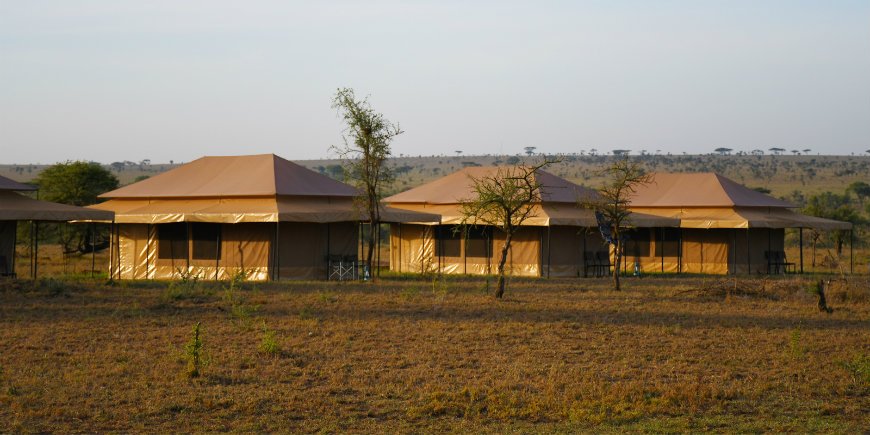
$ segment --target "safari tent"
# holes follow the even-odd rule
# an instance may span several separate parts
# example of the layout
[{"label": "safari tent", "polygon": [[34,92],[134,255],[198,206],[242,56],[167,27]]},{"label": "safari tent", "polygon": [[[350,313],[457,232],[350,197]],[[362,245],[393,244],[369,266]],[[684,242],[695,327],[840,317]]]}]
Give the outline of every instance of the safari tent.
[{"label": "safari tent", "polygon": [[748,188],[716,173],[655,173],[652,183],[639,187],[631,202],[631,211],[677,219],[681,222],[679,228],[659,228],[641,229],[634,232],[626,247],[625,256],[627,268],[637,264],[646,272],[676,272],[717,274],[740,273],[766,273],[784,270],[784,263],[792,263],[796,270],[802,259],[787,259],[784,255],[785,228],[851,229],[850,223],[802,215],[792,210],[794,205]]},{"label": "safari tent", "polygon": [[[0,176],[0,275],[15,276],[15,250],[18,221],[30,221],[34,223],[34,227],[38,233],[39,222],[64,222],[74,220],[112,220],[112,212],[96,210],[34,199],[19,193],[25,191],[36,191],[34,186],[19,183],[5,177]],[[35,240],[31,240],[30,269],[31,277],[36,277],[37,272],[36,261],[38,254],[38,245]]]},{"label": "safari tent", "polygon": [[[469,167],[428,183],[387,198],[383,201],[394,208],[440,215],[441,219],[436,223],[405,223],[391,225],[390,269],[399,272],[438,272],[453,274],[486,274],[495,273],[505,238],[501,230],[488,226],[475,226],[460,232],[457,226],[462,222],[461,201],[473,198],[473,179],[497,174],[499,167]],[[588,256],[603,253],[607,256],[608,249],[598,231],[594,212],[577,206],[580,201],[597,199],[598,192],[570,182],[540,169],[535,175],[535,182],[541,186],[540,203],[534,204],[533,215],[513,237],[506,266],[507,273],[516,276],[587,276],[592,259]],[[634,225],[643,226],[676,226],[676,221],[668,218],[638,214]]]},{"label": "safari tent", "polygon": [[[358,255],[359,223],[365,219],[354,203],[357,189],[272,154],[261,155],[204,157],[161,174],[101,195],[108,200],[92,207],[115,212],[114,249],[111,259],[111,275],[120,279],[172,279],[184,276],[197,276],[201,279],[227,279],[242,271],[252,280],[285,279],[323,279],[329,277],[330,258],[353,258]],[[383,222],[438,220],[434,216],[386,208],[381,213]]]}]

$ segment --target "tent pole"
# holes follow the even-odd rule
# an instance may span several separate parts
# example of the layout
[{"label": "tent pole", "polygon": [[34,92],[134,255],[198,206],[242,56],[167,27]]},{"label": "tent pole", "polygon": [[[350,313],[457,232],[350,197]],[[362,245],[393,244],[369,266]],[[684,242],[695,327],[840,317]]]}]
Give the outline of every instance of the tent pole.
[{"label": "tent pole", "polygon": [[327,264],[326,277],[327,281],[330,279],[331,273],[331,223],[327,221],[326,228],[326,266]]},{"label": "tent pole", "polygon": [[583,238],[583,243],[582,241],[583,250],[582,254],[583,258],[583,274],[584,278],[587,277],[587,271],[585,265],[588,259],[585,258],[586,253],[587,251],[587,247],[586,232],[584,229]]},{"label": "tent pole", "polygon": [[280,220],[276,222],[275,233],[275,246],[274,257],[275,263],[274,280],[276,281],[280,280]]},{"label": "tent pole", "polygon": [[150,279],[150,270],[149,272],[150,264],[150,251],[149,244],[151,237],[152,224],[148,223],[146,229],[146,253],[145,276],[145,280]]},{"label": "tent pole", "polygon": [[[398,262],[397,269],[398,267],[398,272],[402,273],[402,260],[403,262],[402,253],[402,231],[401,222],[397,223],[398,235]],[[391,236],[392,239],[392,233]],[[391,246],[392,249],[392,243]]]},{"label": "tent pole", "polygon": [[854,239],[854,230],[850,228],[850,274],[854,274],[854,245],[853,247]]},{"label": "tent pole", "polygon": [[751,274],[751,256],[750,235],[750,229],[751,228],[747,227],[746,239],[747,243],[747,271],[750,276]]},{"label": "tent pole", "polygon": [[664,261],[664,248],[665,228],[661,226],[660,231],[660,241],[661,245],[659,248],[660,252],[661,264],[661,271],[663,274],[665,270]]},{"label": "tent pole", "polygon": [[31,279],[35,278],[34,277],[34,266],[33,262],[34,254],[34,223],[32,219],[30,222],[30,232],[29,236],[30,240],[29,253],[29,271]]},{"label": "tent pole", "polygon": [[114,277],[113,260],[114,262],[114,219],[109,227],[110,244],[109,249],[109,267],[107,273],[109,280],[112,280]]},{"label": "tent pole", "polygon": [[35,280],[38,276],[38,251],[39,247],[38,243],[39,229],[39,221],[34,222],[35,226],[35,230],[34,247],[35,245],[34,254],[34,260],[33,277]]},{"label": "tent pole", "polygon": [[93,279],[95,272],[95,232],[96,232],[95,228],[95,224],[91,222],[91,243],[92,257],[91,272],[91,276]]},{"label": "tent pole", "polygon": [[461,242],[461,251],[463,262],[463,274],[467,274],[467,245],[468,237],[467,230],[463,230],[463,236]]},{"label": "tent pole", "polygon": [[801,226],[799,229],[799,246],[800,252],[799,250],[800,262],[800,273],[802,274],[804,273],[804,269],[803,240],[803,229]]},{"label": "tent pole", "polygon": [[549,279],[551,275],[551,226],[548,225],[547,228],[547,278]]},{"label": "tent pole", "polygon": [[[216,236],[215,260],[215,281],[218,281],[219,277],[220,250],[222,224],[218,224],[218,230]],[[146,274],[147,272],[147,266],[146,268]]]},{"label": "tent pole", "polygon": [[376,277],[380,278],[381,254],[381,233],[380,222],[379,222],[376,229],[376,247],[375,245],[376,253],[376,262],[377,260]]},{"label": "tent pole", "polygon": [[681,274],[682,272],[682,268],[683,238],[683,230],[680,226],[678,233],[678,273]]},{"label": "tent pole", "polygon": [[[117,256],[116,257],[118,267],[117,268],[117,277],[120,281],[121,277],[120,256],[121,247],[120,249],[120,225],[115,225],[115,230],[117,238],[115,246]],[[174,257],[173,259],[173,267],[174,265]]]},{"label": "tent pole", "polygon": [[[771,234],[772,230],[769,228],[767,229],[768,237],[768,252],[770,252],[772,246],[771,243],[771,239],[772,235]],[[770,268],[770,260],[768,260],[768,274],[770,274],[771,273]]]},{"label": "tent pole", "polygon": [[17,241],[18,223],[17,219],[14,226],[12,250],[11,263],[11,268],[12,276],[17,277],[15,266],[16,261],[17,247]]}]

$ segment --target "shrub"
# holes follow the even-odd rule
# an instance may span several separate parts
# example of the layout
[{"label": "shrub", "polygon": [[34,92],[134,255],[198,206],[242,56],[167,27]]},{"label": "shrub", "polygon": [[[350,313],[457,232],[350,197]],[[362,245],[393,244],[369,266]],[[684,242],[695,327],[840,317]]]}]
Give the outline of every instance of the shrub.
[{"label": "shrub", "polygon": [[276,331],[269,329],[266,324],[265,319],[262,324],[263,333],[262,334],[262,339],[259,348],[261,352],[274,356],[279,354],[281,350],[277,340]]},{"label": "shrub", "polygon": [[208,364],[208,359],[205,354],[204,349],[204,342],[202,338],[201,322],[197,322],[193,327],[191,340],[185,345],[185,353],[188,363],[188,376],[195,378],[200,376],[204,367]]}]

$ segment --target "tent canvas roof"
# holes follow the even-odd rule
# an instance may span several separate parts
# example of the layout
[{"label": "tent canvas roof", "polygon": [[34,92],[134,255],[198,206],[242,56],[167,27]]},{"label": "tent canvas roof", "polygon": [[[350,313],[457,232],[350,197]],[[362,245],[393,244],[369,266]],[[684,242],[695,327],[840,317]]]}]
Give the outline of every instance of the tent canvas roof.
[{"label": "tent canvas roof", "polygon": [[[430,182],[384,199],[385,203],[392,204],[412,203],[423,204],[456,204],[464,200],[470,199],[474,196],[472,178],[477,178],[496,175],[499,170],[510,170],[510,167],[468,167]],[[581,200],[598,198],[598,193],[594,190],[576,184],[539,169],[536,173],[536,180],[541,186],[541,197],[543,203],[576,203]]]},{"label": "tent canvas roof", "polygon": [[652,183],[638,187],[631,200],[631,207],[762,207],[795,208],[793,204],[750,189],[734,181],[715,173],[654,173]]},{"label": "tent canvas roof", "polygon": [[351,197],[358,194],[355,188],[272,154],[231,156],[206,156],[161,174],[101,195],[102,198],[180,198],[203,197],[294,196],[314,196]]},{"label": "tent canvas roof", "polygon": [[681,208],[656,208],[632,207],[633,211],[676,219],[678,219],[682,228],[701,228],[705,229],[718,228],[811,228],[829,230],[843,230],[852,228],[851,223],[803,215],[785,208],[743,207],[728,208],[718,207],[705,208],[701,207]]},{"label": "tent canvas roof", "polygon": [[20,183],[6,177],[0,176],[0,191],[34,191],[38,189],[31,185]]},{"label": "tent canvas roof", "polygon": [[[575,204],[559,203],[545,203],[535,205],[532,214],[522,225],[527,226],[564,226],[597,227],[597,222],[592,210],[579,207]],[[447,225],[456,225],[461,223],[463,218],[459,204],[431,204],[411,203],[409,204],[393,204],[394,207],[420,212],[437,214],[441,216],[440,224]],[[629,226],[638,227],[679,227],[679,220],[671,217],[634,212],[629,215]]]},{"label": "tent canvas roof", "polygon": [[[334,199],[322,197],[299,198],[279,197],[275,198],[200,198],[178,199],[114,199],[89,207],[98,210],[110,210],[115,212],[115,223],[139,223],[156,224],[178,222],[204,222],[227,223],[260,222],[311,222],[320,223],[358,221],[368,221],[366,214],[355,207],[351,198]],[[398,209],[390,207],[381,207],[381,218],[382,222],[438,222],[439,216],[429,213]]]},{"label": "tent canvas roof", "polygon": [[78,220],[111,221],[114,214],[110,211],[98,210],[50,202],[33,199],[11,191],[0,191],[0,220],[7,221],[33,220],[40,221],[65,221]]}]

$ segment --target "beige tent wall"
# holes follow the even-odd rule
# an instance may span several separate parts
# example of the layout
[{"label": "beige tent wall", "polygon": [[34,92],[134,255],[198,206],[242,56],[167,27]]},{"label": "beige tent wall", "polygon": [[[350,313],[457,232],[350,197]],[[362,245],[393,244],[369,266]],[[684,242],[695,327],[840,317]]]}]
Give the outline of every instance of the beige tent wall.
[{"label": "beige tent wall", "polygon": [[[764,255],[766,251],[784,251],[784,239],[785,233],[784,229],[752,228],[749,232],[749,245],[747,249],[747,231],[742,229],[733,230],[732,238],[734,247],[732,257],[732,270],[738,273],[764,274],[768,273],[768,265]],[[795,263],[795,259],[788,260]]]},{"label": "beige tent wall", "polygon": [[358,226],[355,222],[341,222],[325,224],[316,223],[282,222],[279,229],[280,247],[277,260],[279,264],[279,278],[284,279],[326,279],[328,275],[328,256],[338,256],[347,257],[356,255],[359,237]]},{"label": "beige tent wall", "polygon": [[[158,259],[158,225],[142,224],[118,224],[114,238],[111,269],[115,277],[121,279],[180,279],[185,272],[204,280],[219,279],[227,279],[244,270],[249,280],[268,280],[270,248],[272,236],[268,231],[270,224],[221,224],[221,257],[217,260],[193,260],[189,258]],[[192,241],[188,240],[188,258],[193,251]]]},{"label": "beige tent wall", "polygon": [[[440,271],[447,274],[479,274],[496,273],[496,268],[505,238],[503,233],[497,230],[493,230],[493,239],[489,256],[485,256],[486,244],[483,240],[465,240],[460,236],[452,237],[450,225],[441,227],[409,224],[392,224],[390,234],[391,241],[390,270],[400,272]],[[507,273],[517,276],[541,276],[541,236],[542,227],[523,227],[515,234],[506,264]],[[447,240],[438,240],[439,230],[443,236]]]},{"label": "beige tent wall", "polygon": [[[514,276],[541,276],[541,245],[542,231],[543,227],[522,227],[514,234],[505,267],[507,274]],[[493,273],[497,272],[498,261],[500,260],[501,251],[505,242],[505,234],[500,231],[494,231],[493,254],[491,262]]]},{"label": "beige tent wall", "polygon": [[[549,277],[585,277],[585,252],[607,251],[608,248],[597,229],[571,226],[551,226],[549,236],[545,236],[544,242],[542,275],[547,276],[549,268]],[[549,239],[550,246],[546,245]]]},{"label": "beige tent wall", "polygon": [[680,240],[679,229],[673,228],[640,228],[635,230],[633,237],[626,243],[622,266],[623,271],[630,274],[634,272],[635,263],[639,263],[641,273],[676,273],[680,271]]},{"label": "beige tent wall", "polygon": [[727,229],[682,229],[682,273],[726,274],[729,272],[729,247],[731,243],[731,231]]},{"label": "beige tent wall", "polygon": [[0,256],[5,263],[6,264],[0,264],[0,271],[4,271],[13,272],[13,262],[14,248],[17,226],[17,221],[0,221]]},{"label": "beige tent wall", "polygon": [[398,272],[425,273],[437,271],[437,260],[435,256],[435,249],[434,226],[407,224],[392,224],[390,228],[390,270]]}]

